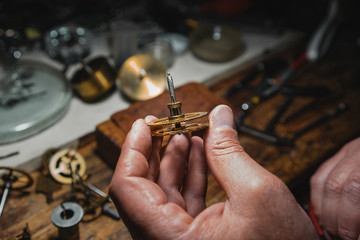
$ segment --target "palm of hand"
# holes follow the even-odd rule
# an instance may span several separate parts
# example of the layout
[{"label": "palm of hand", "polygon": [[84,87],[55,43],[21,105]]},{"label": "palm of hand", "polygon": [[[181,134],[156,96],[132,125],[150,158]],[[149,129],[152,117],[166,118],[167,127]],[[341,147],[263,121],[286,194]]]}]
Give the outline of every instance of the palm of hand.
[{"label": "palm of hand", "polygon": [[[227,127],[213,128],[210,114],[210,128],[203,140],[197,137],[191,138],[185,135],[174,136],[170,141],[160,161],[161,139],[157,138],[152,139],[148,128],[143,120],[138,120],[134,125],[125,142],[110,188],[110,193],[124,222],[135,239],[290,239],[317,239],[316,233],[305,213],[298,205],[288,189],[280,180],[260,166],[245,153],[238,142],[235,130]],[[205,202],[207,179],[207,163],[216,180],[225,192],[228,198],[226,202],[218,203],[206,208]]]}]

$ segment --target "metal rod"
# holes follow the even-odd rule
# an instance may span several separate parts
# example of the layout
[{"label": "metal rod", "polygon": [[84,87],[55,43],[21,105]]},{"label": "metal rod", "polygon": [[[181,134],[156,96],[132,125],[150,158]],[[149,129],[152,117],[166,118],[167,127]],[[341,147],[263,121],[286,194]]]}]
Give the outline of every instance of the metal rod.
[{"label": "metal rod", "polygon": [[292,135],[292,140],[295,140],[307,132],[311,129],[318,126],[323,124],[326,122],[331,118],[335,117],[344,111],[348,109],[348,107],[346,104],[342,103],[340,103],[340,104],[333,109],[332,109],[317,120],[309,124]]},{"label": "metal rod", "polygon": [[259,139],[265,140],[265,141],[281,145],[292,145],[293,143],[292,141],[286,138],[279,137],[275,135],[256,129],[251,127],[240,124],[241,125],[237,125],[237,131],[240,132],[253,136]]},{"label": "metal rod", "polygon": [[275,114],[270,121],[269,121],[264,130],[266,132],[271,132],[274,128],[277,122],[278,122],[282,115],[288,108],[292,102],[294,97],[292,96],[288,96],[282,105],[280,106]]},{"label": "metal rod", "polygon": [[5,186],[1,200],[0,207],[0,217],[1,217],[5,204],[9,191],[11,187],[11,183],[9,182],[5,182]]},{"label": "metal rod", "polygon": [[174,85],[172,75],[171,77],[170,73],[167,73],[167,79],[168,87],[170,95],[170,99],[172,103],[175,103],[176,101],[175,93],[174,89]]}]

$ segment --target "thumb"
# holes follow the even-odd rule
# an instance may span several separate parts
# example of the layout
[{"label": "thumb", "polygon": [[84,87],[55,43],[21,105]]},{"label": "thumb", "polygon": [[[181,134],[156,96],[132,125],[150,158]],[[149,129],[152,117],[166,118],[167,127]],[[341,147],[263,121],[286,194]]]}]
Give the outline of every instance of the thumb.
[{"label": "thumb", "polygon": [[205,152],[209,167],[216,180],[225,192],[230,201],[234,197],[239,200],[238,196],[250,195],[252,187],[256,187],[257,184],[261,184],[261,176],[267,175],[265,170],[252,159],[243,149],[239,142],[237,132],[235,129],[235,125],[233,113],[229,107],[225,105],[219,105],[209,114],[209,128],[204,138]]}]

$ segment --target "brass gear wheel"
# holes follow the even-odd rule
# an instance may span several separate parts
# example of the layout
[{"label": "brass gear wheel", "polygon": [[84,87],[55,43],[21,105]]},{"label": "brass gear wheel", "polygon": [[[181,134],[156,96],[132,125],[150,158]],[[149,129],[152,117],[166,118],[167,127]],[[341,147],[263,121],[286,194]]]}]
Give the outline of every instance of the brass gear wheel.
[{"label": "brass gear wheel", "polygon": [[168,117],[157,119],[147,124],[152,127],[169,125],[178,123],[185,122],[201,118],[206,116],[207,114],[207,112],[195,112],[191,113],[186,113],[181,116],[175,117],[172,119],[171,119]]},{"label": "brass gear wheel", "polygon": [[23,189],[28,187],[32,185],[33,181],[33,179],[30,175],[30,174],[19,168],[11,167],[0,167],[0,185],[2,188],[7,181],[11,181],[11,189]]},{"label": "brass gear wheel", "polygon": [[204,129],[208,127],[208,122],[201,122],[199,123],[189,123],[184,125],[180,128],[171,127],[167,126],[161,128],[155,129],[153,129],[152,134],[152,136],[157,136],[159,137],[169,135],[181,134],[183,133],[199,131],[199,130]]},{"label": "brass gear wheel", "polygon": [[86,171],[86,164],[85,160],[79,153],[74,150],[67,149],[63,149],[55,153],[51,158],[49,162],[49,170],[51,175],[57,182],[65,184],[71,184],[74,180],[74,174],[76,174],[81,178],[85,175]]}]

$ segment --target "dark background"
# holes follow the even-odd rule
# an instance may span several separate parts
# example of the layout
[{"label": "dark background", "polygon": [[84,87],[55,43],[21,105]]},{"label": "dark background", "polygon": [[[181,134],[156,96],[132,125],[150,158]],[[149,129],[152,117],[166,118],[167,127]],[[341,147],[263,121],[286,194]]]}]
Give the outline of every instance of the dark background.
[{"label": "dark background", "polygon": [[[324,17],[328,7],[329,0],[271,0],[165,0],[154,0],[150,1],[140,0],[65,0],[6,0],[0,2],[0,38],[1,33],[8,29],[14,29],[21,35],[18,39],[29,40],[24,31],[29,27],[37,29],[41,34],[54,26],[70,22],[80,24],[89,28],[106,27],[111,20],[122,18],[137,21],[153,21],[157,23],[167,31],[186,33],[190,30],[185,19],[192,19],[202,23],[223,23],[236,26],[243,31],[247,31],[276,34],[286,29],[294,29],[307,33],[311,33]],[[341,0],[341,25],[340,32],[341,36],[349,35],[359,37],[359,20],[360,0]]]}]

